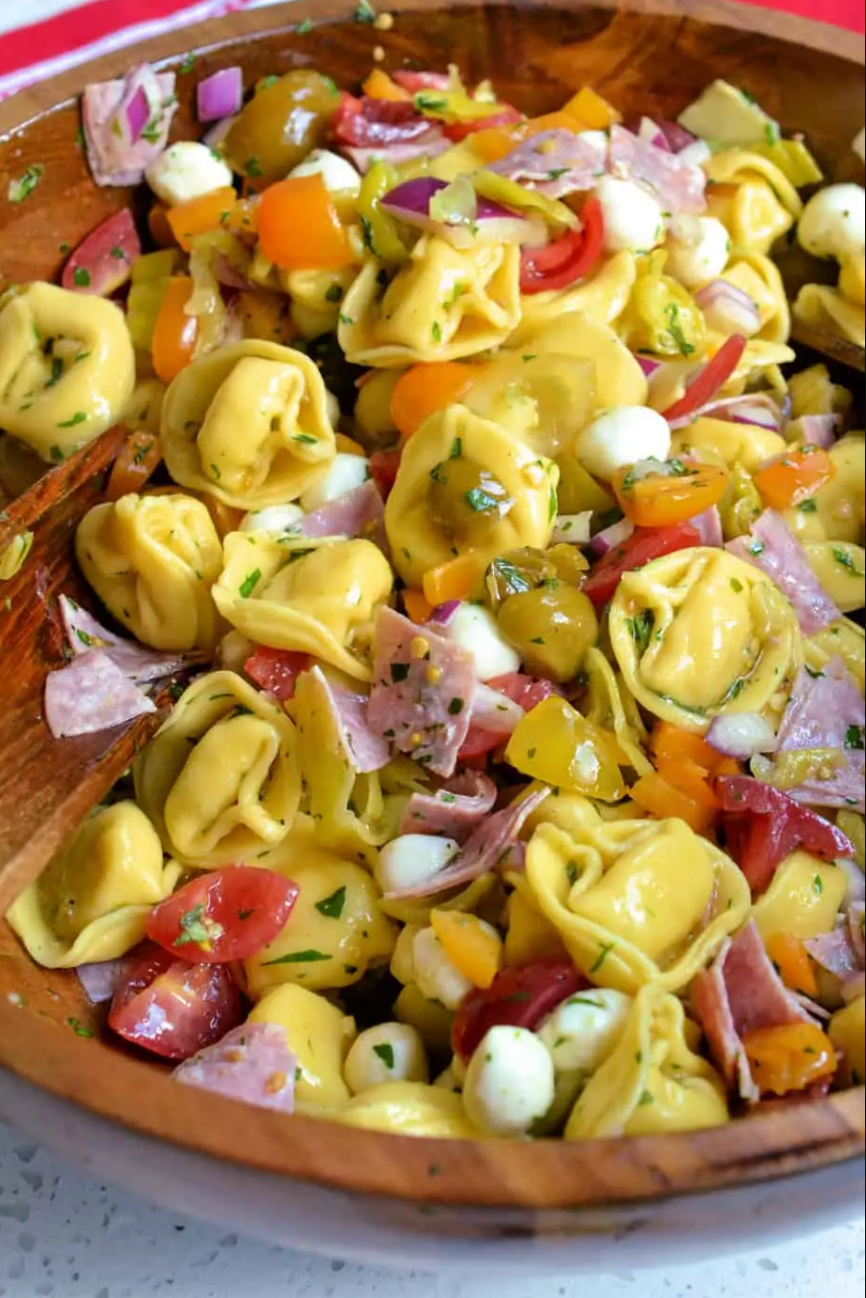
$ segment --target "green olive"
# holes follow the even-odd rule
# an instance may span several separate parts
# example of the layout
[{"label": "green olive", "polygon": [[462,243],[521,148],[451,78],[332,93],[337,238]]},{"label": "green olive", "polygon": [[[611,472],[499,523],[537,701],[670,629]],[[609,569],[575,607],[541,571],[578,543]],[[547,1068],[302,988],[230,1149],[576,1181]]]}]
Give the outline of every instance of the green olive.
[{"label": "green olive", "polygon": [[565,583],[556,583],[511,596],[504,601],[497,614],[498,629],[520,654],[527,671],[547,676],[559,682],[571,681],[580,671],[586,651],[596,643],[599,630],[598,621],[592,604],[584,593]]},{"label": "green olive", "polygon": [[486,468],[469,458],[461,456],[440,463],[431,470],[428,503],[432,520],[448,535],[465,544],[478,545],[485,541],[514,504],[505,487]]},{"label": "green olive", "polygon": [[495,610],[510,596],[533,590],[540,586],[550,586],[560,581],[579,587],[589,564],[576,546],[564,543],[555,545],[546,550],[525,547],[507,552],[493,560],[487,569],[485,580],[489,603]]},{"label": "green olive", "polygon": [[323,141],[336,105],[335,90],[332,82],[315,71],[295,70],[259,90],[241,111],[227,135],[223,147],[225,156],[234,171],[247,176],[272,181],[281,179]]}]

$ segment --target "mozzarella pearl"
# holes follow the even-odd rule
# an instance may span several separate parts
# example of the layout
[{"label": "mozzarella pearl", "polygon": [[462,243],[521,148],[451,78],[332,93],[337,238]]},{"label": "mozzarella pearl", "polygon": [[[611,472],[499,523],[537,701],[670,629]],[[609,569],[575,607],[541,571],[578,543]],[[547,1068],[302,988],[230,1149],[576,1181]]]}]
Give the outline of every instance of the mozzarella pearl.
[{"label": "mozzarella pearl", "polygon": [[801,246],[808,252],[819,257],[834,257],[842,261],[863,251],[866,246],[866,190],[858,184],[847,183],[830,186],[818,192],[809,200],[799,222],[798,237]]},{"label": "mozzarella pearl", "polygon": [[593,1073],[611,1052],[619,1038],[627,1020],[632,1004],[631,997],[613,989],[594,989],[578,993],[562,1002],[542,1023],[537,1033],[550,1052],[557,1072],[572,1072]]},{"label": "mozzarella pearl", "polygon": [[374,870],[375,878],[382,892],[387,894],[426,883],[444,868],[460,848],[458,843],[450,838],[419,834],[400,835],[381,848]]},{"label": "mozzarella pearl", "polygon": [[315,149],[297,166],[289,173],[289,177],[320,175],[327,190],[331,193],[346,194],[357,198],[361,187],[361,177],[353,165],[346,159],[328,150]]},{"label": "mozzarella pearl", "polygon": [[439,1002],[449,1010],[456,1010],[464,998],[473,988],[473,984],[459,971],[446,954],[432,927],[425,927],[417,933],[413,942],[413,957],[417,986],[425,997]]},{"label": "mozzarella pearl", "polygon": [[297,504],[287,504],[268,507],[247,513],[242,520],[239,530],[243,532],[265,531],[282,532],[287,532],[298,529],[304,518],[304,512]]},{"label": "mozzarella pearl", "polygon": [[428,1062],[423,1042],[416,1028],[399,1022],[386,1022],[367,1029],[359,1035],[349,1051],[344,1064],[344,1079],[351,1092],[357,1094],[374,1085],[389,1082],[427,1082],[429,1075]]},{"label": "mozzarella pearl", "polygon": [[544,1117],[554,1100],[554,1068],[550,1052],[536,1034],[526,1029],[507,1026],[496,1026],[489,1030],[472,1056],[464,1083],[463,1100],[467,1115],[476,1126],[495,1135],[510,1136],[525,1134],[533,1124]]},{"label": "mozzarella pearl", "polygon": [[594,194],[601,206],[604,220],[604,247],[607,252],[631,251],[636,253],[650,251],[664,240],[665,222],[661,206],[657,199],[644,188],[630,180],[607,176],[595,187]]},{"label": "mozzarella pearl", "polygon": [[624,406],[607,411],[582,430],[575,442],[575,456],[588,472],[604,480],[610,480],[619,469],[649,458],[664,460],[668,457],[671,447],[671,435],[669,426],[661,414],[647,407],[637,406]]},{"label": "mozzarella pearl", "polygon": [[365,457],[338,451],[322,473],[301,496],[301,505],[305,512],[313,511],[334,500],[366,482],[369,478],[369,462]]},{"label": "mozzarella pearl", "polygon": [[672,221],[669,228],[667,247],[668,256],[665,271],[681,282],[687,289],[697,289],[720,276],[727,265],[730,249],[730,238],[724,225],[716,218],[696,216],[679,216]]},{"label": "mozzarella pearl", "polygon": [[470,651],[474,657],[476,674],[479,680],[483,682],[502,675],[519,671],[521,664],[520,656],[500,633],[495,618],[488,609],[463,601],[442,632],[446,638]]},{"label": "mozzarella pearl", "polygon": [[146,180],[158,198],[171,208],[211,193],[220,188],[232,186],[233,177],[230,167],[203,144],[198,142],[182,141],[169,146],[146,170]]}]

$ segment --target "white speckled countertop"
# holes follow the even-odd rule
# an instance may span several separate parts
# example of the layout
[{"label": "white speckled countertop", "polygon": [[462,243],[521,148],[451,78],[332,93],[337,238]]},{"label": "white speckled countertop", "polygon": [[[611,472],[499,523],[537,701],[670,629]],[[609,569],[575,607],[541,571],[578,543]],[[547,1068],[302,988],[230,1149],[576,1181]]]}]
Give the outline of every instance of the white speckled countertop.
[{"label": "white speckled countertop", "polygon": [[[177,1298],[551,1298],[588,1298],[601,1278],[462,1278],[457,1274],[395,1273],[336,1260],[317,1259],[248,1241],[151,1206],[133,1196],[109,1187],[0,1125],[0,1298],[149,1298],[153,1295],[173,1295]],[[604,1276],[604,1298],[851,1298],[861,1298],[865,1287],[863,1219],[782,1248],[762,1250],[702,1267],[621,1273]]]}]

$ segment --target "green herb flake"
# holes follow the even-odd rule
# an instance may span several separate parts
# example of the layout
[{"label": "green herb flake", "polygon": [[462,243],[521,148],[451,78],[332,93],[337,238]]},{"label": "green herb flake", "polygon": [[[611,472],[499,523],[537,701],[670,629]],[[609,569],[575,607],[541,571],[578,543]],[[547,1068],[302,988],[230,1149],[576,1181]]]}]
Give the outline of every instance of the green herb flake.
[{"label": "green herb flake", "polygon": [[343,289],[339,284],[333,283],[328,288],[324,296],[326,301],[333,304],[339,303],[342,299],[343,295]]},{"label": "green herb flake", "polygon": [[816,894],[821,895],[824,888],[823,879],[820,874],[816,874],[813,878],[813,889]]},{"label": "green herb flake", "polygon": [[638,1103],[639,1107],[644,1107],[655,1104],[655,1100],[652,1094],[648,1090],[644,1090],[641,1094]]},{"label": "green herb flake", "polygon": [[210,467],[211,474],[214,480],[218,483],[221,479],[221,471],[216,464],[211,464]]},{"label": "green herb flake", "polygon": [[87,421],[88,417],[86,413],[82,412],[76,412],[69,420],[60,422],[56,426],[59,428],[70,428],[75,427]]},{"label": "green herb flake", "polygon": [[95,1035],[94,1031],[84,1025],[75,1017],[71,1017],[66,1020],[68,1026],[74,1031],[75,1035],[84,1038],[93,1038]]},{"label": "green herb flake", "polygon": [[248,178],[261,178],[264,174],[260,161],[257,156],[251,156],[245,163],[243,167],[244,173]]},{"label": "green herb flake", "polygon": [[51,374],[45,386],[49,388],[57,384],[63,376],[64,372],[64,366],[62,358],[58,356],[53,356],[51,360]]},{"label": "green herb flake", "polygon": [[744,588],[743,584],[737,577],[732,577],[730,580],[731,589],[738,594],[743,592]]},{"label": "green herb flake", "polygon": [[373,25],[376,22],[377,14],[375,10],[368,0],[359,0],[354,12],[354,21],[359,24]]},{"label": "green herb flake", "polygon": [[301,444],[313,445],[316,444],[318,439],[313,435],[305,433],[300,433],[293,435],[292,440]]},{"label": "green herb flake", "polygon": [[90,648],[94,646],[96,642],[95,637],[79,628],[75,629],[76,638],[87,648]]},{"label": "green herb flake", "polygon": [[747,546],[747,552],[754,557],[758,557],[764,552],[765,548],[764,543],[757,539],[752,539]]},{"label": "green herb flake", "polygon": [[864,727],[855,724],[847,726],[845,741],[845,748],[849,750],[864,750]]},{"label": "green herb flake", "polygon": [[680,320],[680,307],[676,302],[670,302],[664,310],[668,321],[668,331],[681,355],[687,358],[694,354],[695,348],[686,338]]},{"label": "green herb flake", "polygon": [[263,963],[263,967],[268,967],[289,964],[300,964],[320,962],[331,960],[332,956],[314,949],[306,949],[290,953],[280,957]]},{"label": "green herb flake", "polygon": [[802,501],[797,505],[797,509],[801,512],[806,513],[816,513],[818,509],[818,505],[814,498],[810,497]]},{"label": "green herb flake", "polygon": [[434,342],[441,343],[442,339],[442,331],[440,323],[438,321],[434,321],[432,325],[431,331]]},{"label": "green herb flake", "polygon": [[393,1047],[389,1044],[381,1044],[373,1047],[373,1052],[384,1064],[387,1069],[393,1070],[395,1063],[395,1057]]},{"label": "green herb flake", "polygon": [[204,904],[200,903],[182,915],[179,922],[180,934],[172,944],[175,948],[193,943],[204,949],[210,949],[212,942],[223,935],[225,930],[220,924],[206,917]]},{"label": "green herb flake", "polygon": [[25,170],[20,179],[10,181],[7,191],[8,201],[13,204],[19,204],[25,201],[34,191],[40,183],[44,174],[44,168],[38,164],[33,164]]},{"label": "green herb flake", "polygon": [[390,664],[390,668],[391,682],[397,684],[403,682],[408,678],[410,671],[410,663],[395,661]]},{"label": "green herb flake", "polygon": [[649,609],[625,620],[630,634],[639,653],[644,653],[649,645],[655,621],[653,613]]},{"label": "green herb flake", "polygon": [[498,511],[500,502],[493,496],[480,487],[474,487],[463,494],[466,502],[473,511],[479,513],[487,513]]},{"label": "green herb flake", "polygon": [[449,460],[455,460],[461,458],[462,454],[462,439],[458,437],[452,441],[451,449],[448,456]]},{"label": "green herb flake", "polygon": [[521,356],[524,363],[529,363],[537,358],[537,354],[525,354]]},{"label": "green herb flake", "polygon": [[555,487],[551,485],[549,489],[548,512],[548,521],[551,522],[555,519],[558,511],[558,501]]},{"label": "green herb flake", "polygon": [[314,905],[319,913],[328,918],[339,919],[342,915],[345,906],[347,894],[347,887],[343,885],[330,895]]},{"label": "green herb flake", "polygon": [[854,576],[860,578],[866,576],[866,573],[858,569],[853,557],[849,552],[838,547],[833,547],[832,552],[834,560]]},{"label": "green herb flake", "polygon": [[312,30],[313,26],[312,20],[308,17],[300,23],[295,32],[296,35],[303,35],[307,34]]},{"label": "green herb flake", "polygon": [[448,704],[448,713],[452,716],[456,716],[462,713],[465,703],[464,699],[457,697],[453,697]]},{"label": "green herb flake", "polygon": [[90,272],[85,267],[78,267],[74,270],[73,277],[73,281],[76,287],[89,287],[92,281]]},{"label": "green herb flake", "polygon": [[614,948],[615,944],[611,943],[600,943],[600,953],[589,971],[590,976],[597,972],[603,965],[607,957]]},{"label": "green herb flake", "polygon": [[257,568],[247,575],[239,588],[239,593],[242,599],[246,599],[251,596],[262,575],[261,570]]},{"label": "green herb flake", "polygon": [[179,68],[181,73],[190,73],[196,65],[198,56],[195,52],[189,52],[185,57]]},{"label": "green herb flake", "polygon": [[565,867],[565,873],[569,883],[572,887],[578,880],[581,872],[579,865],[573,861],[569,861]]}]

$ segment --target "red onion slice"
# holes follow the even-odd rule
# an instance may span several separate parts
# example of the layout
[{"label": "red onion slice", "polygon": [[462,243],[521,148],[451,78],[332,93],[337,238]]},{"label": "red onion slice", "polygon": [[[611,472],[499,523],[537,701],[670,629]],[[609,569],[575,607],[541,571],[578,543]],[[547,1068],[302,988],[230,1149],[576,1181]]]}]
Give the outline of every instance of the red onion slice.
[{"label": "red onion slice", "polygon": [[722,754],[742,760],[750,759],[758,754],[775,751],[776,736],[770,723],[758,713],[727,713],[713,718],[706,737],[709,744]]},{"label": "red onion slice", "polygon": [[782,416],[778,403],[770,394],[761,392],[745,394],[735,397],[715,399],[680,419],[671,421],[670,426],[673,431],[689,426],[698,418],[708,416],[724,421],[756,424],[771,431],[780,431]]},{"label": "red onion slice", "polygon": [[450,600],[434,607],[428,619],[428,624],[444,627],[448,626],[459,609],[462,601],[456,600]]},{"label": "red onion slice", "polygon": [[239,113],[243,99],[243,72],[239,65],[220,70],[197,85],[197,108],[199,120],[203,122],[214,122]]},{"label": "red onion slice", "polygon": [[471,248],[482,242],[533,244],[543,244],[547,239],[546,228],[540,218],[527,218],[516,214],[498,203],[478,196],[476,212],[472,223],[451,224],[433,219],[429,213],[431,199],[447,187],[446,183],[431,177],[421,177],[405,182],[389,192],[381,201],[381,208],[402,222],[426,233],[438,234],[459,249]]},{"label": "red onion slice", "polygon": [[650,377],[663,366],[663,362],[647,356],[636,354],[635,359],[646,377]]},{"label": "red onion slice", "polygon": [[695,301],[701,309],[709,327],[725,334],[741,333],[748,337],[753,336],[759,329],[761,324],[759,311],[752,298],[738,287],[724,280],[718,279],[706,285],[695,294]]},{"label": "red onion slice", "polygon": [[590,541],[589,548],[594,555],[601,556],[605,554],[612,548],[625,542],[632,534],[635,526],[626,518],[623,519],[597,533]]},{"label": "red onion slice", "polygon": [[478,682],[473,699],[471,718],[472,723],[494,734],[510,735],[525,715],[524,709],[501,692],[483,683]]}]

